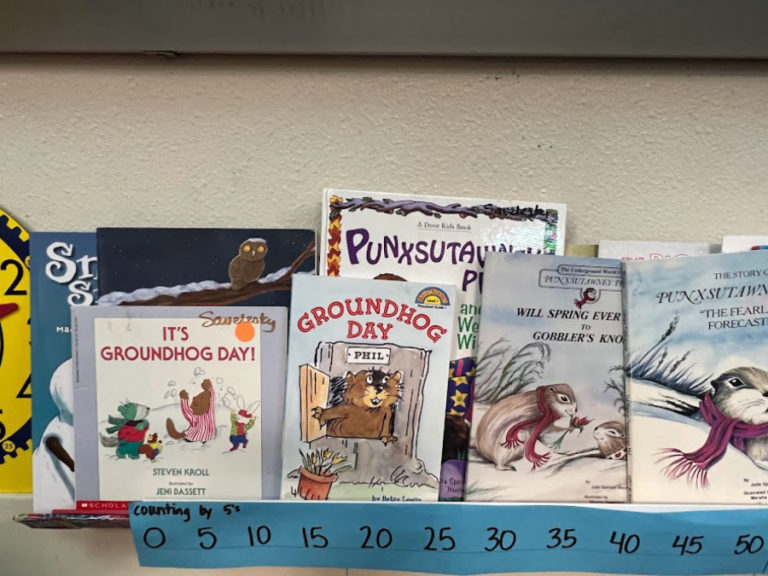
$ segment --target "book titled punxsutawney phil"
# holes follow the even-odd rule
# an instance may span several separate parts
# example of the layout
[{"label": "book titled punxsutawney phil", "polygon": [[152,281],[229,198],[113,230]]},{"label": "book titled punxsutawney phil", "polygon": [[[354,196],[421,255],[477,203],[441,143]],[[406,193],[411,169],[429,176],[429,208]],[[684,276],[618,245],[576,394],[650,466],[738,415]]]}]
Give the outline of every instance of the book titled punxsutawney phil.
[{"label": "book titled punxsutawney phil", "polygon": [[32,433],[33,447],[33,507],[35,513],[49,513],[54,509],[72,509],[75,505],[75,453],[73,391],[73,374],[70,326],[70,306],[89,306],[95,302],[97,294],[96,233],[41,232],[30,235],[30,279],[33,403]]},{"label": "book titled punxsutawney phil", "polygon": [[467,500],[478,501],[626,502],[627,498],[627,476],[624,408],[621,267],[620,260],[593,258],[491,254],[486,262],[481,335],[475,389],[474,417],[467,482]]},{"label": "book titled punxsutawney phil", "polygon": [[282,497],[312,500],[437,501],[444,419],[444,403],[453,325],[455,287],[443,285],[296,275],[293,283],[283,454]]},{"label": "book titled punxsutawney phil", "polygon": [[768,358],[765,351],[768,340],[768,250],[680,259],[625,263],[626,355],[629,399],[631,493],[633,503],[768,504]]},{"label": "book titled punxsutawney phil", "polygon": [[431,196],[412,196],[374,192],[327,189],[324,193],[319,274],[344,277],[397,279],[409,281],[450,283],[458,287],[446,407],[446,426],[441,483],[441,498],[448,500],[462,499],[468,437],[468,421],[472,419],[471,402],[481,307],[480,300],[486,254],[490,252],[522,252],[534,254],[564,254],[566,206],[562,204]]},{"label": "book titled punxsutawney phil", "polygon": [[76,449],[78,460],[76,471],[76,500],[167,500],[186,499],[236,500],[276,498],[280,469],[281,416],[283,404],[287,314],[285,307],[95,307],[73,308],[72,316],[75,368]]}]

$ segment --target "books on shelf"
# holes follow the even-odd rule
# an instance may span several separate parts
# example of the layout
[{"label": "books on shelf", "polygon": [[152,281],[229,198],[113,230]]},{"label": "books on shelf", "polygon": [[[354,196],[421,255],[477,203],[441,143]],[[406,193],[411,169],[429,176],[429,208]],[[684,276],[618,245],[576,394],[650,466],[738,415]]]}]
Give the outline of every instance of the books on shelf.
[{"label": "books on shelf", "polygon": [[72,308],[75,367],[76,456],[76,500],[177,500],[184,499],[239,500],[276,498],[280,456],[279,443],[283,402],[286,335],[286,309],[282,307],[95,307]]},{"label": "books on shelf", "polygon": [[768,337],[768,251],[750,252],[642,262],[626,262],[625,306],[626,318],[626,368],[630,407],[630,423],[632,498],[637,503],[732,504],[767,504],[765,488],[768,483],[768,367],[765,356]]},{"label": "books on shelf", "polygon": [[483,267],[487,254],[495,252],[522,252],[534,254],[562,254],[565,246],[566,206],[562,204],[486,199],[394,194],[333,189],[326,189],[323,198],[319,274],[337,277],[377,278],[424,282],[442,282],[457,286],[456,310],[446,405],[446,431],[441,488],[441,499],[461,499],[463,491],[468,433],[468,421],[472,418],[471,401],[480,317],[480,298],[483,279]]},{"label": "books on shelf", "polygon": [[691,256],[696,256],[720,252],[720,245],[700,242],[666,242],[644,241],[620,241],[600,240],[598,247],[598,256],[602,258],[616,258],[624,260],[650,260]]},{"label": "books on shelf", "polygon": [[72,509],[75,505],[75,454],[73,388],[73,370],[70,327],[70,308],[74,306],[90,306],[97,299],[97,283],[96,238],[94,233],[41,232],[30,235],[30,276],[33,403],[32,433],[33,447],[33,509],[35,513],[49,513],[54,509]]},{"label": "books on shelf", "polygon": [[467,500],[521,502],[627,502],[627,457],[624,407],[621,261],[598,258],[491,254],[486,262],[483,298],[483,315],[475,389],[474,417],[467,480]]},{"label": "books on shelf", "polygon": [[768,250],[768,236],[764,235],[728,235],[723,237],[722,242],[722,252],[726,253],[759,250]]},{"label": "books on shelf", "polygon": [[444,405],[452,336],[456,289],[452,286],[405,282],[296,275],[293,281],[283,449],[282,498],[314,500],[437,501],[444,422]]}]

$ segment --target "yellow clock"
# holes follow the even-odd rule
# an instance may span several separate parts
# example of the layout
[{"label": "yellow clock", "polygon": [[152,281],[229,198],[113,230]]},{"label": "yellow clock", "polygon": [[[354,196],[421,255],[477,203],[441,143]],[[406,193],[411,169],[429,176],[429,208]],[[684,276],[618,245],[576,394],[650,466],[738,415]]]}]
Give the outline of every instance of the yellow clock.
[{"label": "yellow clock", "polygon": [[6,213],[0,209],[0,492],[31,492],[31,390],[29,270],[29,245],[27,232]]}]

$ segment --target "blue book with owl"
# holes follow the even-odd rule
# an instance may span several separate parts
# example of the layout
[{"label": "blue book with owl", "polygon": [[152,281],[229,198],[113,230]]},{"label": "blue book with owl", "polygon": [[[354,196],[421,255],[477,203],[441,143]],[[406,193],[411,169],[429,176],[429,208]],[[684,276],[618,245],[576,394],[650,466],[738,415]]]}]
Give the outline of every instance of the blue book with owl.
[{"label": "blue book with owl", "polygon": [[768,250],[740,253],[707,255],[689,258],[625,262],[625,312],[625,366],[630,404],[630,458],[632,502],[642,503],[731,504],[768,504],[768,360],[765,353],[768,340]]},{"label": "blue book with owl", "polygon": [[314,254],[315,234],[313,230],[302,229],[166,228],[98,228],[97,233],[98,253],[100,263],[99,290],[101,297],[98,304],[107,305],[221,306],[233,305],[289,306],[291,277],[294,272],[312,273],[314,269]]}]

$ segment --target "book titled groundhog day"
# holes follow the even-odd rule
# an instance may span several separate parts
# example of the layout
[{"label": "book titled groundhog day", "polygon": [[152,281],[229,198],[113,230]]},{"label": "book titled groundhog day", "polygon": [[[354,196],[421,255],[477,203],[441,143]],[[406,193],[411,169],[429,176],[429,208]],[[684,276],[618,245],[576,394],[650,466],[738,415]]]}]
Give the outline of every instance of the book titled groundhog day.
[{"label": "book titled groundhog day", "polygon": [[76,493],[78,500],[176,500],[181,499],[238,500],[276,497],[280,460],[279,441],[281,433],[286,336],[286,308],[278,307],[103,307],[73,308],[73,346],[75,357],[76,450],[78,458]]},{"label": "book titled groundhog day", "polygon": [[475,389],[474,415],[467,483],[467,499],[475,501],[627,502],[627,462],[624,405],[621,262],[615,259],[491,254],[486,261],[482,324]]},{"label": "book titled groundhog day", "polygon": [[416,196],[328,189],[324,192],[320,274],[344,277],[399,279],[409,281],[450,283],[458,287],[446,407],[446,433],[440,498],[450,500],[461,499],[463,492],[471,401],[480,317],[480,298],[483,280],[483,265],[488,252],[522,252],[534,254],[564,254],[566,206],[561,204],[431,196]]},{"label": "book titled groundhog day", "polygon": [[296,275],[293,280],[283,454],[282,497],[312,500],[437,501],[444,419],[444,403],[452,337],[455,287],[441,285]]},{"label": "book titled groundhog day", "polygon": [[630,462],[633,502],[647,503],[768,504],[768,320],[768,250],[625,264],[626,354],[630,408]]},{"label": "book titled groundhog day", "polygon": [[70,327],[70,306],[89,306],[95,302],[97,295],[96,237],[94,233],[35,232],[30,235],[30,287],[31,309],[32,375],[34,385],[32,429],[33,435],[33,507],[35,513],[50,513],[54,509],[72,509],[75,505],[75,447],[73,389],[73,370]]}]

